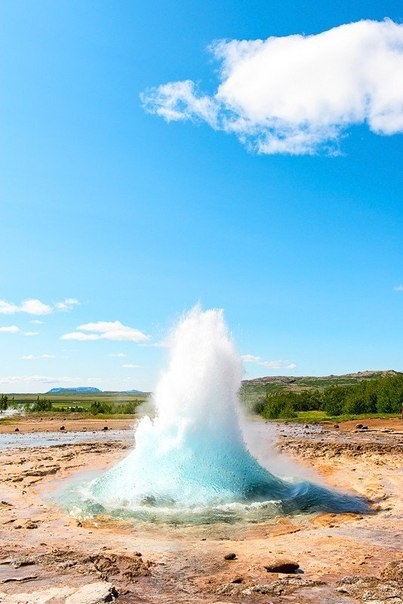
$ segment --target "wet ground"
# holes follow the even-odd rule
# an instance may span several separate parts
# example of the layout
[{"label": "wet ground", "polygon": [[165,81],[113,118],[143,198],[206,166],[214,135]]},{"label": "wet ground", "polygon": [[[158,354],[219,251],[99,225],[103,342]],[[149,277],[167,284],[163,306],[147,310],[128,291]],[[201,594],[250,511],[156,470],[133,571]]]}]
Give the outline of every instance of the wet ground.
[{"label": "wet ground", "polygon": [[23,432],[6,433],[0,434],[0,450],[13,449],[22,449],[44,447],[50,447],[64,445],[71,445],[83,443],[108,442],[127,440],[134,444],[134,432],[128,432],[127,430],[89,431],[85,430],[80,432],[76,431],[48,432],[31,432],[21,433]]},{"label": "wet ground", "polygon": [[[276,517],[266,522],[220,523],[199,526],[167,525],[113,520],[105,516],[86,520],[78,520],[50,501],[49,497],[74,476],[108,467],[126,455],[133,442],[132,431],[115,432],[116,426],[105,431],[100,423],[90,442],[71,441],[83,428],[76,425],[74,432],[66,425],[62,435],[56,422],[53,434],[42,430],[35,446],[1,448],[0,500],[0,602],[14,604],[78,604],[83,588],[103,589],[108,600],[128,604],[132,602],[216,604],[231,603],[307,603],[346,604],[362,602],[397,604],[403,602],[403,506],[402,497],[403,471],[402,423],[396,422],[370,423],[368,431],[349,426],[308,428],[287,424],[272,426],[259,421],[247,422],[247,440],[254,455],[275,473],[320,479],[324,484],[371,498],[374,512],[370,514],[313,514]],[[284,559],[300,566],[295,573],[268,572],[265,567]],[[18,439],[23,436],[34,438],[29,426],[18,423],[20,434],[9,434]]]}]

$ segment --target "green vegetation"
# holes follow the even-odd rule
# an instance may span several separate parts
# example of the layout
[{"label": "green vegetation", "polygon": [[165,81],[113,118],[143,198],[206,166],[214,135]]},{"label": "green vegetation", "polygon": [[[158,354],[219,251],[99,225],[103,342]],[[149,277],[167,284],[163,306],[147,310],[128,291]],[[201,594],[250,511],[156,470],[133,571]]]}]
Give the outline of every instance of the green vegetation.
[{"label": "green vegetation", "polygon": [[149,395],[146,393],[105,392],[90,393],[64,392],[44,395],[32,394],[16,394],[12,395],[12,400],[8,395],[2,394],[0,400],[0,411],[6,409],[10,406],[21,409],[27,412],[40,413],[75,413],[107,416],[114,415],[134,415],[140,405],[147,400]]},{"label": "green vegetation", "polygon": [[7,410],[9,405],[8,396],[4,394],[2,394],[0,400],[0,411]]},{"label": "green vegetation", "polygon": [[37,396],[37,400],[33,403],[28,403],[24,406],[27,411],[34,412],[43,412],[52,411],[52,407],[53,407],[52,403],[49,399],[43,398],[41,400],[39,396]]},{"label": "green vegetation", "polygon": [[[386,372],[374,374],[356,374],[352,376],[342,376],[338,379],[333,376],[320,382],[320,378],[293,378],[291,382],[284,378],[283,384],[275,383],[263,383],[258,380],[244,384],[241,394],[251,409],[267,419],[295,419],[308,422],[313,418],[317,421],[325,419],[359,416],[364,414],[368,416],[400,413],[403,406],[403,374],[394,372]],[[312,386],[307,384],[312,379]]]}]

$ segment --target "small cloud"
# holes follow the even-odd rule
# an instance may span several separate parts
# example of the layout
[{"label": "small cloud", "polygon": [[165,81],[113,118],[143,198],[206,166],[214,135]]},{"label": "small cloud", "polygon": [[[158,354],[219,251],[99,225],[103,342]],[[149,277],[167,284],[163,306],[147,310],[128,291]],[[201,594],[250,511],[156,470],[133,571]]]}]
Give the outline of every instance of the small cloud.
[{"label": "small cloud", "polygon": [[294,363],[286,360],[275,360],[271,361],[263,361],[259,364],[269,369],[294,369],[298,366]]},{"label": "small cloud", "polygon": [[403,25],[388,19],[383,21],[363,20],[338,26],[315,35],[292,35],[253,40],[222,40],[214,43],[208,48],[220,65],[218,87],[212,94],[203,94],[192,80],[169,82],[144,92],[141,96],[144,109],[169,121],[182,121],[205,122],[215,130],[234,134],[248,149],[263,154],[314,154],[322,151],[331,155],[339,154],[338,145],[350,127],[364,123],[375,135],[391,135],[403,132]]},{"label": "small cloud", "polygon": [[140,368],[140,365],[132,364],[133,363],[128,363],[126,364],[122,364],[122,367],[125,368],[135,369]]},{"label": "small cloud", "polygon": [[241,358],[244,362],[249,363],[259,363],[260,359],[261,360],[259,356],[252,355],[250,354],[245,354],[247,355],[242,355]]},{"label": "small cloud", "polygon": [[265,361],[259,356],[247,354],[241,356],[242,360],[246,363],[253,363],[264,367],[268,369],[285,369],[289,370],[294,369],[298,366],[296,364],[287,360],[277,360]]},{"label": "small cloud", "polygon": [[125,353],[109,353],[108,356],[111,357],[123,358],[127,356]]},{"label": "small cloud", "polygon": [[9,326],[4,326],[0,327],[0,333],[17,333],[20,331],[18,327],[16,325],[13,325]]},{"label": "small cloud", "polygon": [[100,340],[125,341],[140,342],[148,340],[149,337],[137,329],[124,325],[119,321],[110,322],[104,321],[99,321],[78,326],[77,331],[65,334],[60,339],[67,340],[90,341]]},{"label": "small cloud", "polygon": [[73,298],[67,298],[63,301],[59,302],[55,304],[55,308],[58,310],[63,311],[65,312],[70,311],[76,306],[80,304],[80,303],[77,299]]},{"label": "small cloud", "polygon": [[52,359],[57,358],[53,355],[47,354],[38,355],[36,356],[32,354],[26,354],[28,355],[24,355],[20,358],[23,360],[29,360],[48,359]]},{"label": "small cloud", "polygon": [[10,302],[4,300],[0,300],[0,314],[9,314],[24,313],[32,315],[44,315],[53,313],[55,310],[62,311],[66,311],[70,310],[75,306],[79,304],[79,301],[74,298],[67,298],[63,301],[59,302],[54,305],[45,304],[41,300],[34,298],[29,298],[18,304]]},{"label": "small cloud", "polygon": [[36,384],[41,383],[46,385],[53,384],[75,384],[79,379],[65,376],[59,377],[44,376],[32,375],[25,375],[21,376],[0,376],[0,384],[11,384],[9,385],[18,384]]},{"label": "small cloud", "polygon": [[9,303],[3,300],[0,300],[0,313],[3,314],[13,314],[18,311],[18,307],[12,303]]},{"label": "small cloud", "polygon": [[42,321],[37,319],[33,319],[35,320],[31,320],[31,322],[32,324],[41,325],[45,322]]},{"label": "small cloud", "polygon": [[29,299],[22,302],[20,307],[19,312],[35,315],[42,315],[51,313],[53,311],[52,307],[44,303],[37,299]]},{"label": "small cloud", "polygon": [[400,284],[394,287],[394,291],[401,292],[403,291],[403,284]]},{"label": "small cloud", "polygon": [[20,335],[29,337],[39,335],[39,332],[28,331],[26,332],[21,332],[20,328],[19,327],[15,325],[10,325],[12,326],[4,326],[0,327],[0,333],[4,333],[17,334],[17,333]]}]

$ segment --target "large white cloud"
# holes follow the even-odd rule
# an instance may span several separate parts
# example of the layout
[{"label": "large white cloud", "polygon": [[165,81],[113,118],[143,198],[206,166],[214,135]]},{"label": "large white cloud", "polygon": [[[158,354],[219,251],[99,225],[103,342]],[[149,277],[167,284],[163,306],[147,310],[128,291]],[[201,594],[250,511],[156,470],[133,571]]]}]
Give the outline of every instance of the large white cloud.
[{"label": "large white cloud", "polygon": [[366,20],[340,26],[316,35],[294,35],[283,37],[270,37],[265,40],[236,40],[215,42],[209,49],[220,63],[220,84],[213,95],[202,95],[191,80],[167,83],[141,94],[146,111],[157,114],[169,121],[188,120],[202,120],[217,130],[233,133],[250,148],[260,153],[312,154],[324,150],[330,153],[338,152],[338,140],[349,126],[366,123],[371,131],[378,134],[389,135],[403,132],[403,26],[388,19],[381,22]]},{"label": "large white cloud", "polygon": [[99,321],[78,326],[76,331],[63,335],[61,339],[66,340],[77,340],[82,341],[101,340],[103,339],[117,341],[126,341],[141,342],[149,339],[149,337],[137,329],[124,325],[119,321],[110,322],[104,321]]}]

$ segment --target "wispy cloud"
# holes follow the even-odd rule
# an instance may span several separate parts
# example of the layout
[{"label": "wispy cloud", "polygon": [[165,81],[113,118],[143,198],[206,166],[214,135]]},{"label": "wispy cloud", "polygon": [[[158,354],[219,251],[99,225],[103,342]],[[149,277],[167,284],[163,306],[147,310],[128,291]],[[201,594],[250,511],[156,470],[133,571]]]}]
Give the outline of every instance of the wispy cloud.
[{"label": "wispy cloud", "polygon": [[289,370],[294,369],[298,366],[293,362],[286,360],[273,360],[265,361],[259,356],[248,354],[241,356],[243,362],[248,363],[252,363],[264,367],[268,369],[285,369]]},{"label": "wispy cloud", "polygon": [[145,109],[170,121],[194,120],[207,122],[212,128],[236,135],[243,144],[259,153],[313,154],[322,151],[332,154],[338,153],[339,141],[350,126],[364,123],[376,134],[390,135],[403,132],[403,26],[388,19],[381,22],[366,20],[339,26],[316,35],[293,35],[282,37],[270,37],[264,40],[227,40],[215,42],[209,50],[220,63],[220,82],[215,94],[207,95],[199,92],[194,82],[189,80],[168,83],[144,92],[141,97]]},{"label": "wispy cloud", "polygon": [[98,340],[128,341],[137,342],[147,341],[149,337],[139,330],[128,326],[123,325],[120,321],[109,322],[105,321],[99,321],[78,326],[76,331],[69,333],[63,335],[61,339],[66,340],[91,341]]},{"label": "wispy cloud", "polygon": [[51,306],[43,303],[38,299],[28,299],[19,304],[10,303],[0,299],[0,314],[6,314],[25,313],[35,315],[43,315],[51,313],[53,310]]},{"label": "wispy cloud", "polygon": [[77,299],[73,298],[66,298],[66,299],[62,301],[55,304],[55,308],[58,310],[66,312],[72,310],[75,306],[80,305],[80,303]]},{"label": "wispy cloud", "polygon": [[403,284],[400,284],[394,287],[394,291],[401,292],[403,292]]},{"label": "wispy cloud", "polygon": [[80,379],[72,377],[62,376],[56,377],[52,376],[30,375],[22,375],[18,376],[0,376],[0,384],[8,385],[31,384],[42,384],[46,385],[51,384],[75,384],[80,382]]},{"label": "wispy cloud", "polygon": [[122,366],[123,368],[136,369],[140,368],[140,365],[135,364],[131,363],[125,363],[127,364],[122,364]]},{"label": "wispy cloud", "polygon": [[127,356],[125,353],[109,353],[108,355],[109,357],[124,358]]},{"label": "wispy cloud", "polygon": [[70,310],[75,306],[79,304],[78,300],[71,298],[66,298],[63,302],[58,302],[52,305],[47,304],[36,298],[30,298],[18,304],[0,299],[0,314],[5,314],[9,315],[19,313],[24,313],[32,315],[45,315],[50,314],[57,310],[62,311],[66,311]]},{"label": "wispy cloud", "polygon": [[19,326],[13,325],[9,326],[1,326],[0,329],[0,333],[17,333],[20,331],[18,327]]},{"label": "wispy cloud", "polygon": [[9,325],[11,326],[1,326],[0,329],[0,333],[18,334],[20,336],[32,337],[33,336],[39,335],[39,332],[27,331],[23,332],[18,326],[14,325]]},{"label": "wispy cloud", "polygon": [[26,354],[28,355],[24,355],[20,358],[23,360],[31,360],[48,359],[52,359],[56,358],[55,355],[47,354],[36,355],[30,354]]}]

